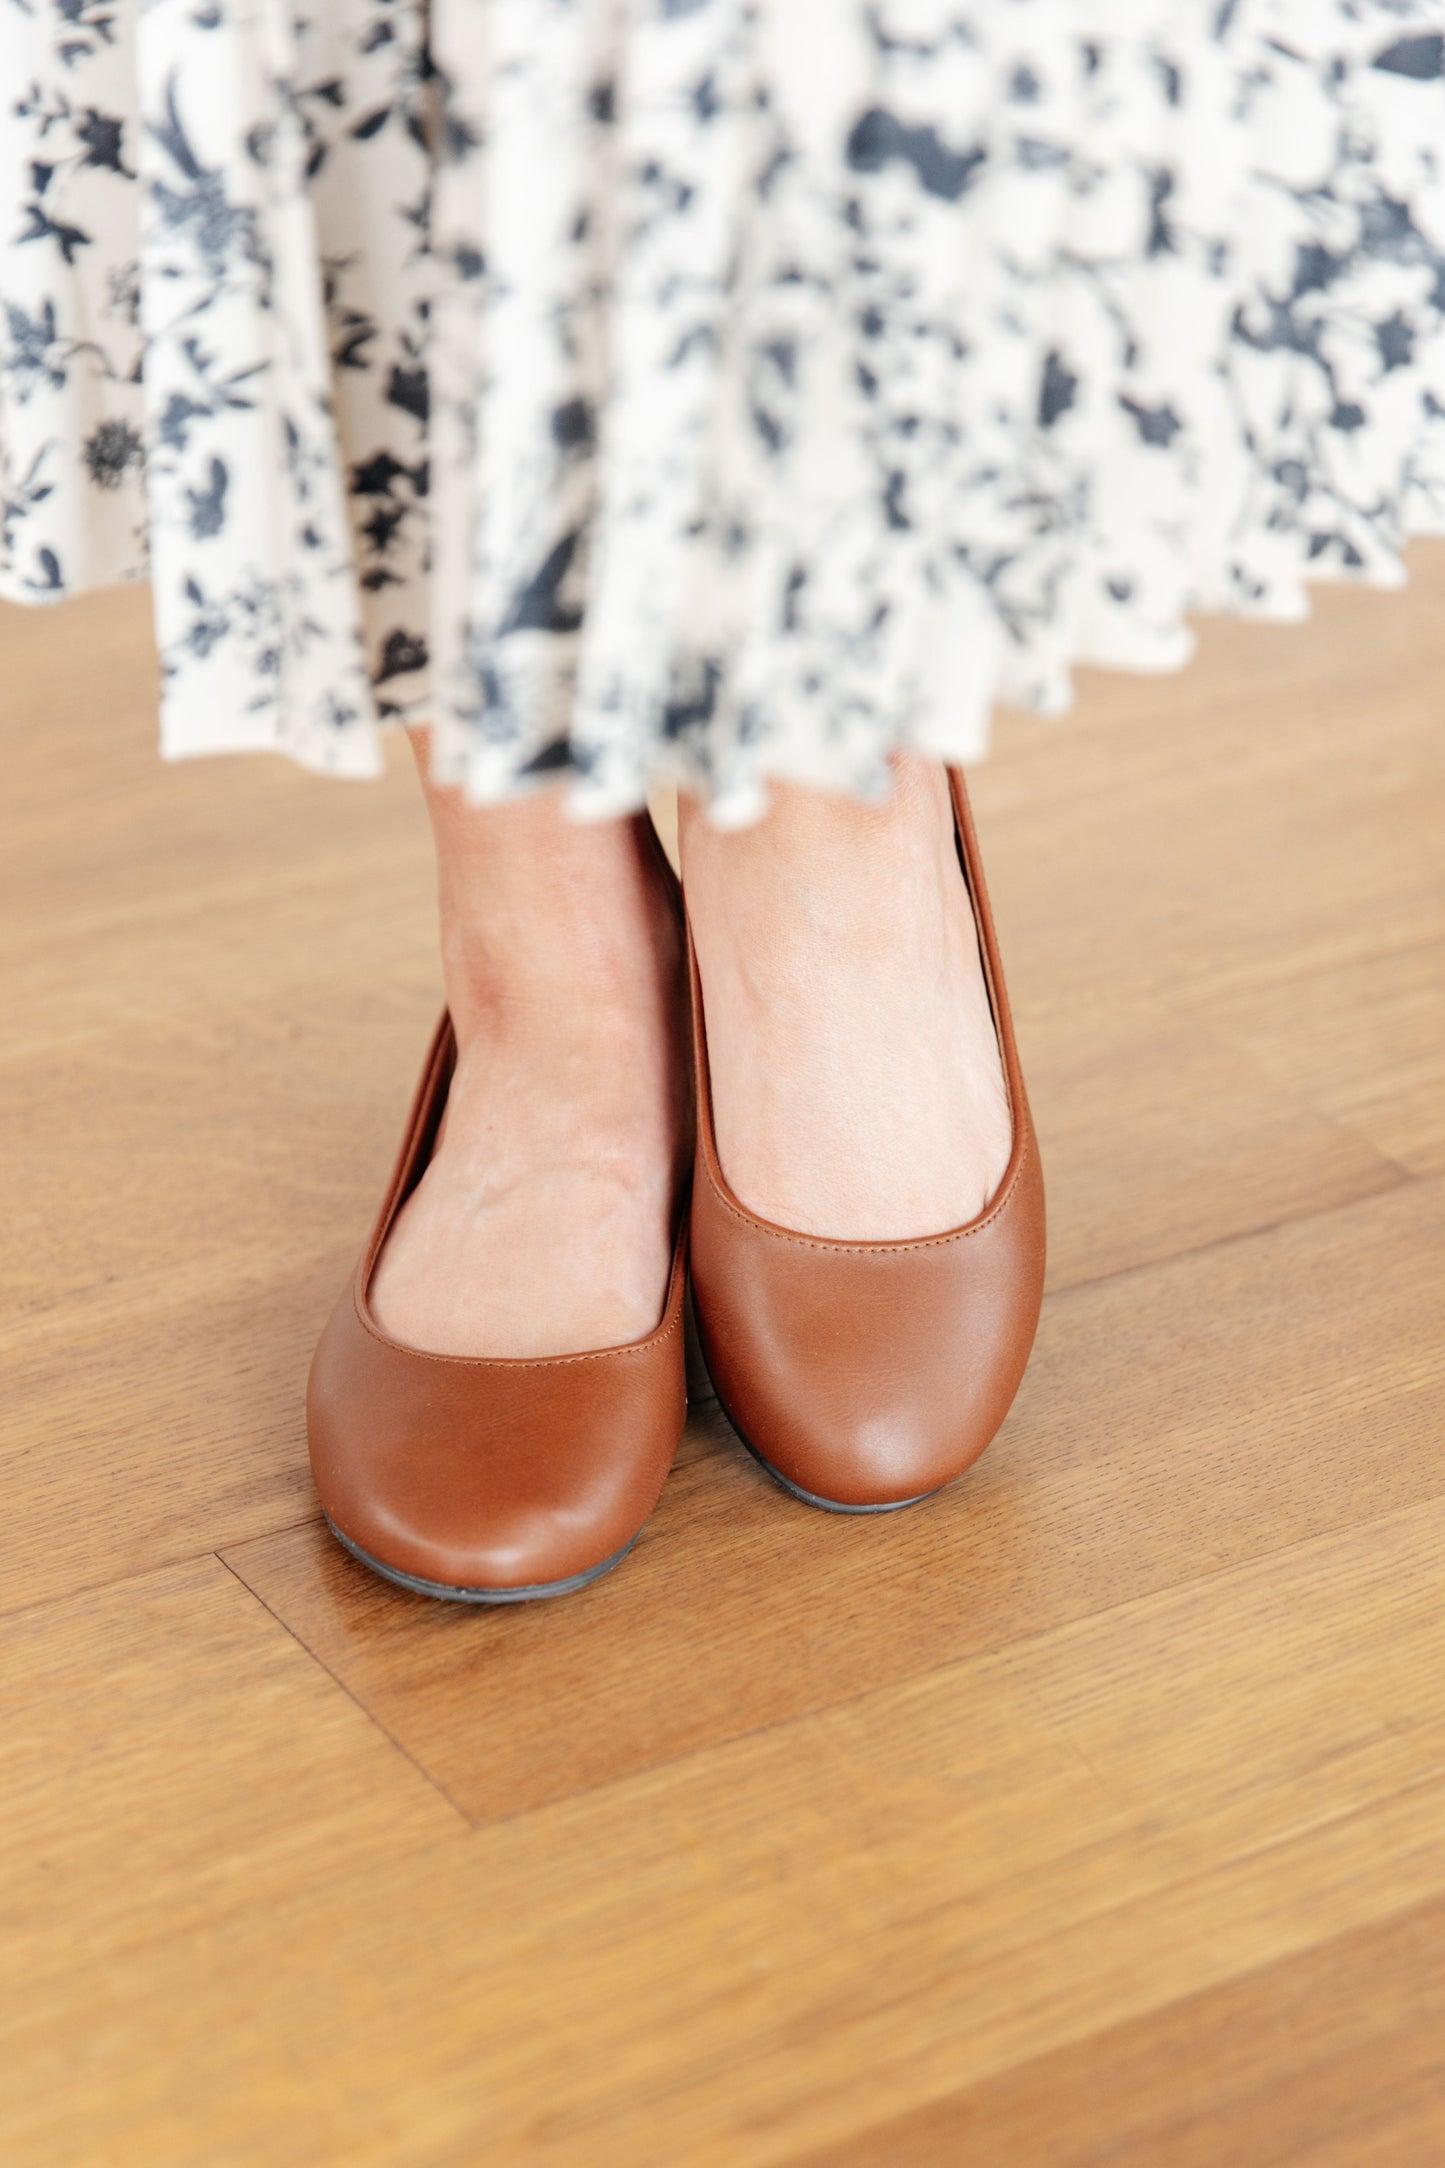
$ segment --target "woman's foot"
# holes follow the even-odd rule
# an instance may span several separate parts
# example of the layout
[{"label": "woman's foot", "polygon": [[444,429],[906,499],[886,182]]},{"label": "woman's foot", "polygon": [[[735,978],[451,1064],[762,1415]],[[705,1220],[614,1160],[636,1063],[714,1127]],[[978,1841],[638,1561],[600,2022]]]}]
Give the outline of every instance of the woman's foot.
[{"label": "woman's foot", "polygon": [[548,1356],[624,1344],[649,1334],[662,1314],[673,1249],[676,1198],[691,1152],[690,1080],[681,1026],[683,997],[681,940],[662,870],[640,820],[581,825],[567,819],[557,791],[485,810],[426,787],[436,837],[445,986],[458,1044],[457,1066],[433,1158],[394,1224],[371,1284],[372,1311],[389,1336],[415,1348],[454,1355]]},{"label": "woman's foot", "polygon": [[892,1240],[947,1230],[974,1218],[998,1188],[1012,1148],[1009,1109],[970,901],[959,863],[947,776],[940,765],[911,756],[895,761],[895,792],[886,804],[874,807],[778,785],[768,817],[751,829],[725,834],[710,828],[694,799],[680,805],[680,839],[686,896],[702,981],[716,1130],[722,1167],[737,1197],[758,1215],[793,1229],[842,1240]]}]

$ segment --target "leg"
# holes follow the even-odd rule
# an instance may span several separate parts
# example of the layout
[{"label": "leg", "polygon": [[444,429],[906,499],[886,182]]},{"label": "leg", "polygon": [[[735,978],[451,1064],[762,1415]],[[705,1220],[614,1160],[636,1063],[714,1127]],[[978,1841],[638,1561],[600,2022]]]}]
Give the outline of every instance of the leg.
[{"label": "leg", "polygon": [[963,1224],[981,1210],[1001,1180],[1011,1143],[1008,1107],[969,898],[958,864],[945,772],[932,761],[898,758],[892,798],[876,807],[779,786],[767,818],[748,831],[719,834],[690,799],[679,808],[683,871],[704,993],[719,1153],[730,1184],[750,1209],[789,1228],[839,1239],[880,1240],[923,1235]]},{"label": "leg", "polygon": [[376,1318],[393,1337],[432,1352],[516,1356],[568,1353],[630,1341],[650,1332],[661,1314],[670,1261],[675,1198],[691,1150],[690,1085],[680,1022],[683,1000],[679,938],[663,880],[639,819],[582,825],[567,818],[556,789],[496,808],[477,808],[427,780],[425,734],[413,734],[436,845],[444,984],[458,1042],[457,1070],[433,1159],[392,1230],[372,1285]]}]

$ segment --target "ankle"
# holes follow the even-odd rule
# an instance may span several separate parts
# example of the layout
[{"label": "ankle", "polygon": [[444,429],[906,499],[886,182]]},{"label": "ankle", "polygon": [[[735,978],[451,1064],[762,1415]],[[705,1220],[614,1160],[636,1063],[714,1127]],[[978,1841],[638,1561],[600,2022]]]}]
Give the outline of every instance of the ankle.
[{"label": "ankle", "polygon": [[601,1058],[609,1049],[645,1051],[672,1035],[685,998],[683,949],[677,910],[649,840],[618,823],[619,834],[590,839],[563,864],[444,864],[439,892],[442,963],[447,999],[460,1046],[480,1037],[515,1046],[593,1048]]},{"label": "ankle", "polygon": [[[644,1052],[671,1037],[683,994],[680,946],[676,933],[662,929],[608,969],[591,969],[587,958],[567,953],[564,943],[513,955],[443,937],[443,978],[447,1001],[460,1051],[481,1043],[546,1060],[549,1054],[589,1054],[605,1064]],[[669,944],[677,953],[669,959],[656,951]]]},{"label": "ankle", "polygon": [[683,949],[676,913],[664,895],[662,916],[634,944],[623,969],[599,972],[561,943],[530,948],[520,957],[485,948],[449,949],[445,985],[459,1053],[452,1096],[461,1130],[486,1164],[509,1152],[501,1131],[528,1140],[527,1151],[557,1172],[613,1174],[629,1187],[645,1186],[649,1168],[674,1187],[691,1158],[692,1116]]},{"label": "ankle", "polygon": [[819,954],[846,952],[857,971],[871,980],[896,968],[900,941],[906,941],[919,961],[944,969],[962,933],[972,940],[972,919],[957,860],[954,819],[946,772],[938,763],[907,756],[894,762],[894,794],[885,804],[863,804],[785,785],[777,790],[769,813],[754,828],[734,834],[712,830],[694,801],[685,807],[679,820],[684,879],[700,955],[706,962],[727,956],[743,973],[775,983]]}]

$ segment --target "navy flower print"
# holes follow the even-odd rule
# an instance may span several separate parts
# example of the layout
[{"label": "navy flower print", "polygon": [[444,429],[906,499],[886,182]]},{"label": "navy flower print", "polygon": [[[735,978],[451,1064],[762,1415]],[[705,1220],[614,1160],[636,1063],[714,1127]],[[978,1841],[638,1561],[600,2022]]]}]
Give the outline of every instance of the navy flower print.
[{"label": "navy flower print", "polygon": [[270,747],[337,774],[375,773],[385,723],[428,720],[439,774],[493,800],[563,775],[579,813],[629,810],[660,780],[702,790],[723,822],[756,817],[772,776],[876,794],[894,748],[976,757],[998,699],[1058,712],[1079,661],[1158,670],[1187,660],[1193,609],[1302,617],[1313,578],[1397,582],[1408,536],[1445,530],[1445,0],[203,0],[0,0],[0,594],[43,603],[119,578],[153,581],[167,753]]},{"label": "navy flower print", "polygon": [[113,490],[121,486],[128,472],[142,465],[142,441],[138,430],[128,421],[117,417],[101,421],[82,447],[83,457],[91,479],[100,489]]}]

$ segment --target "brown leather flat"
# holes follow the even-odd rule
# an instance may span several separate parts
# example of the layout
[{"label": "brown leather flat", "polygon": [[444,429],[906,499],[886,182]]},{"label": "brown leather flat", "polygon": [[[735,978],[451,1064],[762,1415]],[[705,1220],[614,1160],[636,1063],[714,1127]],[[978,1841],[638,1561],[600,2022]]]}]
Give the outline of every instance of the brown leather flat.
[{"label": "brown leather flat", "polygon": [[1014,1398],[1031,1350],[1041,1304],[1045,1258],[1044,1185],[963,777],[950,770],[961,866],[974,908],[1014,1126],[1011,1157],[996,1196],[974,1220],[953,1230],[916,1239],[860,1243],[812,1237],[771,1223],[743,1206],[723,1175],[716,1146],[700,975],[689,937],[698,1120],[691,1220],[691,1273],[699,1339],[719,1399],[747,1447],[783,1485],[810,1504],[845,1513],[880,1512],[919,1502],[970,1467],[993,1438]]},{"label": "brown leather flat", "polygon": [[345,1548],[380,1575],[412,1591],[455,1601],[497,1605],[570,1592],[600,1577],[627,1554],[655,1505],[681,1439],[686,1410],[683,1320],[687,1210],[683,1200],[663,1316],[655,1331],[636,1343],[551,1359],[465,1358],[425,1353],[387,1337],[370,1312],[367,1290],[395,1215],[428,1163],[457,1055],[449,1016],[444,1015],[436,1033],[388,1192],[368,1244],[320,1340],[309,1373],[307,1412],[311,1465],[328,1523]]}]

